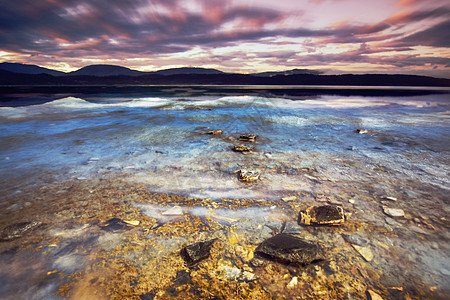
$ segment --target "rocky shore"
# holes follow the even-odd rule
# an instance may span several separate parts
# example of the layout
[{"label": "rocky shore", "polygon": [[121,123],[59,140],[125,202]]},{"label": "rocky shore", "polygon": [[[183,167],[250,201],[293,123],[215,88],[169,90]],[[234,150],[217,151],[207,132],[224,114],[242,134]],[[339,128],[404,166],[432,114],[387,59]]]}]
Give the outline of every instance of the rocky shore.
[{"label": "rocky shore", "polygon": [[364,199],[361,195],[334,197],[306,192],[281,192],[271,199],[205,199],[176,194],[155,193],[144,186],[131,185],[123,178],[110,178],[102,180],[75,180],[22,191],[8,197],[1,205],[0,275],[3,283],[0,291],[6,299],[44,298],[101,299],[121,298],[134,299],[279,299],[445,299],[448,294],[448,239],[449,222],[445,215],[427,215],[425,208],[419,215],[413,209],[404,209],[404,216],[392,215],[382,207],[397,202],[383,198]]}]

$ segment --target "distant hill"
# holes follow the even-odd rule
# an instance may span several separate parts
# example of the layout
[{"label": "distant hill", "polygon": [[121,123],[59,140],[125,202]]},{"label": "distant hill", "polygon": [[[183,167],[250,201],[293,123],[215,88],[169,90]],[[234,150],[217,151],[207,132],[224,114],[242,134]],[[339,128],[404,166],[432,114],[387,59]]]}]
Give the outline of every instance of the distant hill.
[{"label": "distant hill", "polygon": [[290,75],[308,74],[313,75],[319,75],[323,73],[321,71],[305,69],[290,69],[292,70],[278,71],[272,71],[257,73],[252,73],[251,75],[255,76],[264,77],[271,77],[281,75],[285,75],[283,76]]},{"label": "distant hill", "polygon": [[72,76],[97,76],[101,77],[112,76],[118,76],[122,75],[129,76],[140,76],[146,73],[130,69],[125,67],[114,65],[90,65],[73,72],[67,73],[67,75]]},{"label": "distant hill", "polygon": [[54,76],[61,76],[66,75],[66,73],[59,71],[54,70],[41,67],[34,65],[25,64],[17,63],[2,62],[1,64],[0,62],[0,70],[2,70],[16,73],[27,74],[46,74]]},{"label": "distant hill", "polygon": [[115,65],[90,65],[73,72],[65,73],[36,66],[11,63],[0,63],[0,85],[46,85],[50,86],[63,85],[83,86],[90,85],[193,85],[313,85],[322,86],[326,85],[347,86],[437,86],[450,87],[450,79],[413,75],[391,74],[362,74],[322,75],[319,71],[300,69],[296,69],[278,72],[267,72],[252,74],[226,73],[215,69],[186,67],[162,70],[153,72],[142,72]]},{"label": "distant hill", "polygon": [[226,74],[223,72],[215,69],[203,68],[183,67],[179,68],[174,68],[161,70],[154,72],[153,73],[161,75],[166,75],[164,76],[170,75],[191,74]]}]

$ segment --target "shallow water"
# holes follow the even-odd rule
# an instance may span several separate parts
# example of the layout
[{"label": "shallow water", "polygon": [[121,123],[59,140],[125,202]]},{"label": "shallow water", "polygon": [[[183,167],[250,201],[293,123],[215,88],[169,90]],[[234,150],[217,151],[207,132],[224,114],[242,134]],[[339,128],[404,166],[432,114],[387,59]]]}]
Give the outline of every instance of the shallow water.
[{"label": "shallow water", "polygon": [[[65,97],[36,105],[0,107],[0,172],[3,218],[1,225],[4,230],[11,222],[40,220],[47,225],[36,230],[39,241],[52,254],[48,257],[38,251],[34,270],[28,276],[17,271],[34,242],[17,240],[2,243],[0,276],[8,282],[0,291],[8,297],[27,296],[38,290],[36,299],[54,297],[70,274],[80,273],[67,290],[81,298],[77,287],[86,287],[86,281],[99,272],[99,268],[86,268],[102,252],[123,246],[122,235],[105,235],[92,221],[104,222],[115,215],[132,216],[150,227],[172,233],[139,236],[152,248],[162,247],[165,251],[145,253],[146,259],[173,254],[189,241],[194,242],[209,236],[220,238],[229,261],[217,264],[237,267],[231,256],[242,249],[253,248],[287,222],[286,231],[326,243],[332,248],[340,248],[344,251],[330,260],[342,264],[341,270],[350,270],[344,257],[349,254],[353,260],[365,262],[340,236],[348,232],[370,240],[376,262],[359,264],[360,279],[368,284],[351,285],[353,281],[340,273],[349,298],[362,296],[367,288],[389,297],[397,296],[387,285],[402,288],[403,297],[440,298],[448,292],[449,240],[448,231],[450,155],[450,95],[444,94],[396,97],[342,96],[325,95],[302,99],[246,94],[244,89],[240,94],[180,96],[160,94],[156,97],[126,96]],[[319,293],[334,275],[319,273],[317,268],[301,273],[291,271],[265,272],[253,269],[265,294],[303,297],[324,295]],[[296,213],[307,206],[325,203],[340,204],[348,214],[349,225],[339,228],[304,228],[296,225]],[[198,233],[194,227],[185,231],[190,237],[172,231],[169,226],[186,226],[186,218],[197,218],[207,225],[212,219],[220,228]],[[165,292],[150,285],[139,292],[163,299],[180,296],[167,288],[175,275],[162,275],[152,270],[154,276],[161,276]],[[319,287],[307,295],[285,290],[293,275],[306,282],[315,276]],[[255,170],[261,174],[257,181],[249,183],[239,182],[237,172],[241,169]],[[157,201],[146,191],[187,197],[196,203],[185,203],[181,200]],[[36,278],[53,270],[67,274],[54,281],[36,283]],[[185,213],[180,217],[167,217],[161,212],[177,204]],[[383,213],[383,206],[404,209],[404,217],[390,217]],[[232,151],[233,145],[255,145],[255,151],[245,154]],[[252,132],[258,136],[254,143],[239,141],[239,135]],[[285,279],[278,287],[268,280],[268,274],[274,278],[283,275]],[[92,248],[80,256],[72,242]],[[179,261],[172,261],[172,273],[184,270]],[[124,296],[123,292],[109,289],[107,295]],[[110,281],[127,286],[126,291],[141,285]],[[100,294],[107,288],[103,286],[90,287]],[[43,243],[57,235],[60,243]],[[210,129],[224,131],[219,135],[206,134]],[[243,258],[239,269],[251,268]],[[238,281],[232,281],[243,289],[253,290]],[[66,251],[51,251],[51,244]],[[76,230],[91,238],[80,239]],[[11,283],[18,278],[24,278],[23,284]],[[422,295],[414,286],[426,287]],[[234,233],[240,242],[230,242]],[[250,202],[237,206],[244,197]],[[135,188],[141,192],[130,198]],[[18,245],[27,245],[24,250],[17,250]],[[294,200],[280,200],[288,195]],[[209,280],[221,287],[212,276]],[[69,229],[64,222],[74,223]],[[384,197],[396,197],[396,202]],[[356,133],[361,128],[367,133]]]}]

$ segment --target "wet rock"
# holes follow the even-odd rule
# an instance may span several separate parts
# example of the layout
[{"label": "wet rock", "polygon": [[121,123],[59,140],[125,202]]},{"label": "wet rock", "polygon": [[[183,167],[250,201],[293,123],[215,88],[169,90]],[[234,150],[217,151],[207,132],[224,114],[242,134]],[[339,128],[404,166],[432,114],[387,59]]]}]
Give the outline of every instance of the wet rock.
[{"label": "wet rock", "polygon": [[366,239],[353,235],[342,234],[342,236],[346,242],[357,245],[363,247],[365,247],[369,245],[369,241]]},{"label": "wet rock", "polygon": [[311,225],[339,225],[343,223],[345,219],[344,214],[342,207],[337,206],[333,205],[325,205],[321,206],[312,206],[307,208],[306,210],[299,213],[298,224]]},{"label": "wet rock", "polygon": [[206,241],[194,243],[189,245],[185,247],[181,250],[180,254],[189,266],[197,263],[206,258],[210,255],[210,251],[213,244],[217,239],[212,239]]},{"label": "wet rock", "polygon": [[255,140],[257,136],[256,134],[243,134],[239,136],[239,139],[243,141],[247,141],[251,142],[255,141]]},{"label": "wet rock", "polygon": [[240,181],[245,182],[250,182],[259,179],[260,175],[259,173],[255,171],[251,171],[243,169],[241,169],[240,171],[239,169],[239,173],[238,177]]},{"label": "wet rock", "polygon": [[357,251],[358,251],[361,256],[367,261],[369,262],[373,259],[373,255],[369,247],[363,247],[356,245],[352,244],[353,248]]},{"label": "wet rock", "polygon": [[294,264],[305,265],[321,260],[325,259],[324,251],[321,245],[315,242],[302,239],[290,234],[281,233],[264,241],[256,248],[255,253],[256,254],[262,257],[288,264],[290,263]]},{"label": "wet rock", "polygon": [[385,206],[383,206],[383,210],[386,215],[393,217],[401,217],[405,216],[403,209],[394,208],[390,208]]},{"label": "wet rock", "polygon": [[122,220],[118,218],[113,218],[105,222],[101,228],[103,230],[111,232],[115,232],[124,230],[128,230],[134,228],[134,226],[130,224],[129,224]]},{"label": "wet rock", "polygon": [[25,222],[13,224],[8,226],[1,232],[0,237],[0,241],[7,241],[22,237],[24,235],[29,232],[36,229],[42,225],[42,222],[34,221],[30,222]]},{"label": "wet rock", "polygon": [[217,135],[221,135],[223,132],[223,130],[219,130],[221,129],[217,130],[210,130],[206,132],[206,134]]},{"label": "wet rock", "polygon": [[370,130],[364,129],[356,129],[355,132],[359,134],[366,134],[371,132]]},{"label": "wet rock", "polygon": [[372,290],[368,290],[367,292],[368,296],[368,300],[383,300],[383,298],[379,295],[373,291]]},{"label": "wet rock", "polygon": [[247,282],[255,280],[256,278],[255,274],[252,273],[247,271],[242,271],[236,267],[224,265],[220,265],[217,269],[221,272],[221,276],[225,279],[230,281],[234,280],[235,281],[243,281]]},{"label": "wet rock", "polygon": [[234,145],[233,150],[237,152],[252,152],[254,150],[254,146],[252,145],[253,146],[238,145]]}]

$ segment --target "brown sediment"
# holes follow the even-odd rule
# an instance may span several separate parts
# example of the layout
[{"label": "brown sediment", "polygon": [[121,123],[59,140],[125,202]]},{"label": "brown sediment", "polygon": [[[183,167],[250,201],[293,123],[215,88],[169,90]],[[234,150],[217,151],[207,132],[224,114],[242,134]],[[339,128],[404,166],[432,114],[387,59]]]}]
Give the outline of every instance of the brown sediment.
[{"label": "brown sediment", "polygon": [[[16,265],[29,256],[35,263],[30,273],[14,271],[8,274],[12,279],[23,279],[23,287],[18,283],[14,296],[26,296],[30,285],[38,284],[52,292],[53,296],[77,299],[145,298],[164,299],[184,299],[205,298],[232,299],[314,298],[342,299],[348,297],[365,300],[368,289],[385,298],[398,297],[415,299],[426,298],[443,298],[445,290],[428,285],[417,277],[401,280],[395,277],[398,271],[386,269],[388,259],[397,259],[398,263],[409,267],[411,263],[402,256],[399,246],[375,243],[386,238],[398,239],[398,234],[386,227],[364,219],[350,218],[339,227],[299,227],[296,223],[299,211],[315,203],[317,197],[307,192],[280,192],[280,199],[226,199],[216,200],[195,198],[179,194],[168,194],[149,191],[147,187],[130,184],[120,178],[104,180],[70,181],[22,191],[1,204],[0,231],[15,223],[39,221],[43,225],[12,240],[0,243],[0,252],[3,257],[10,255],[10,260],[4,260],[2,269]],[[328,250],[327,259],[303,267],[286,265],[267,259],[256,261],[254,255],[256,247],[275,233],[270,227],[284,229],[299,237],[324,243]],[[193,266],[188,265],[179,253],[187,244],[216,239],[211,247],[209,256]],[[374,254],[374,261],[368,262],[340,235],[344,234],[363,234],[371,239],[371,249]],[[175,205],[182,207],[185,213],[162,223],[158,218],[145,215],[136,204],[147,204],[163,211]],[[235,218],[219,215],[223,209],[232,212],[255,207],[268,212],[256,222],[250,216]],[[113,218],[117,218],[130,224],[114,233],[100,229]],[[14,203],[21,203],[26,198],[31,204],[15,210],[7,209]],[[196,215],[190,211],[197,207],[206,208],[208,213]],[[290,201],[280,201],[283,196]]]}]

